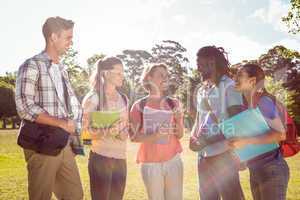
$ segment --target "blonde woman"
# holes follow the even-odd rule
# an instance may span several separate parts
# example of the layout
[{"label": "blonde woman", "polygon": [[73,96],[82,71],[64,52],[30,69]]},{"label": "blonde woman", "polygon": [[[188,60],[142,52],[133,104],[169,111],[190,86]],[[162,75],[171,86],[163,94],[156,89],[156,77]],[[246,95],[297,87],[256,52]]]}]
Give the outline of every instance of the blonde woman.
[{"label": "blonde woman", "polygon": [[[153,200],[182,200],[183,174],[183,164],[180,155],[182,148],[179,140],[183,137],[183,115],[180,108],[180,104],[178,100],[169,97],[165,95],[168,88],[169,75],[166,65],[161,64],[146,67],[141,78],[143,86],[149,92],[148,96],[136,101],[132,107],[130,114],[131,136],[131,140],[134,142],[141,143],[139,149],[137,157],[137,162],[141,164],[141,173],[148,195],[148,199]],[[163,115],[171,117],[167,120],[163,121],[156,121],[164,116]],[[157,128],[157,123],[161,124]]]}]

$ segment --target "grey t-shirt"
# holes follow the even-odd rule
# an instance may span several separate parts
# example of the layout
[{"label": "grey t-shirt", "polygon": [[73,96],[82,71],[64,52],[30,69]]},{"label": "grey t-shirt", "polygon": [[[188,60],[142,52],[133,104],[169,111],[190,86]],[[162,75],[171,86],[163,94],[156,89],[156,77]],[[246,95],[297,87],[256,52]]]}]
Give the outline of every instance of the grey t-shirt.
[{"label": "grey t-shirt", "polygon": [[[199,88],[197,96],[197,109],[199,116],[199,120],[198,122],[201,128],[201,133],[197,134],[202,134],[208,137],[219,134],[220,132],[216,122],[213,119],[209,113],[209,109],[208,111],[203,102],[207,99],[208,103],[210,106],[213,112],[217,118],[219,123],[223,121],[229,117],[228,108],[235,105],[243,105],[243,100],[241,94],[235,90],[235,83],[232,79],[225,75],[221,79],[219,84],[208,89],[204,88]],[[221,144],[210,145],[205,148],[198,153],[200,157],[206,156],[215,155],[222,151],[224,147],[225,143],[219,143]]]}]

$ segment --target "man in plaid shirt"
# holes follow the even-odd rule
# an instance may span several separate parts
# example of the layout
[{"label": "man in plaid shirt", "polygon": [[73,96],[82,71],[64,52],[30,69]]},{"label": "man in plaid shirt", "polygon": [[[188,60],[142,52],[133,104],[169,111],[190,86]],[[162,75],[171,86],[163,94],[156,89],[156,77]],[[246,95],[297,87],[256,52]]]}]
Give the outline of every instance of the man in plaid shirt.
[{"label": "man in plaid shirt", "polygon": [[25,159],[27,163],[28,175],[28,191],[30,200],[50,200],[53,191],[58,199],[78,200],[83,198],[83,191],[79,173],[75,158],[75,154],[83,154],[83,149],[80,140],[80,133],[82,113],[81,106],[72,90],[68,75],[60,61],[61,56],[65,54],[68,49],[72,44],[74,22],[58,17],[49,17],[43,25],[43,32],[46,42],[46,49],[39,54],[25,61],[19,68],[16,84],[16,104],[18,113],[22,119],[61,128],[70,134],[68,145],[56,156],[51,156],[37,153],[28,149],[24,149]]}]

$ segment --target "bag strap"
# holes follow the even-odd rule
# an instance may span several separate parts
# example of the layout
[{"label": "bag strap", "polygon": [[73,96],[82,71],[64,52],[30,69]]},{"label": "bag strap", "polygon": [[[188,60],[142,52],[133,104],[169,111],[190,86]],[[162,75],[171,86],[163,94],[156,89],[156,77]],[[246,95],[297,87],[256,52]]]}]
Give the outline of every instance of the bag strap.
[{"label": "bag strap", "polygon": [[219,123],[219,121],[217,117],[213,111],[209,103],[207,98],[204,98],[204,105],[208,111],[210,116],[211,116],[213,121],[217,124]]},{"label": "bag strap", "polygon": [[[210,92],[204,96],[206,97],[203,98],[204,104],[204,106],[208,112],[209,116],[211,116],[211,117],[214,122],[214,123],[218,124],[219,122],[218,118],[217,117],[213,111],[208,101],[208,96],[213,92],[213,88],[215,88],[207,85],[204,89],[204,90],[208,90],[206,89],[210,88]],[[224,99],[221,97],[220,95],[221,99]]]},{"label": "bag strap", "polygon": [[[101,108],[101,95],[100,90],[103,89],[99,87],[98,90],[98,101],[97,110],[99,111],[103,110]],[[103,101],[103,98],[102,99]],[[103,104],[102,103],[102,105],[103,105]]]},{"label": "bag strap", "polygon": [[[67,90],[66,79],[64,77],[63,73],[60,71],[62,81],[63,85],[64,100],[65,102],[64,101],[67,111],[67,113],[65,114],[69,115],[72,111],[69,101],[68,88]],[[48,75],[50,78],[53,84],[54,84],[54,83],[51,77],[51,76],[49,69],[50,65],[51,67],[52,61],[48,61],[44,64],[46,64],[46,67]],[[38,61],[39,60],[35,60],[36,63],[39,69],[39,76],[41,72],[41,67]],[[57,93],[56,93],[57,95],[59,94]],[[61,103],[63,103],[62,101]]]},{"label": "bag strap", "polygon": [[140,123],[141,125],[139,129],[141,130],[143,126],[143,116],[144,110],[147,100],[148,96],[147,96],[143,98],[142,98],[139,105],[139,109],[141,122]]},{"label": "bag strap", "polygon": [[121,96],[123,100],[125,102],[126,108],[128,105],[128,99],[126,95],[121,92],[118,92]]}]

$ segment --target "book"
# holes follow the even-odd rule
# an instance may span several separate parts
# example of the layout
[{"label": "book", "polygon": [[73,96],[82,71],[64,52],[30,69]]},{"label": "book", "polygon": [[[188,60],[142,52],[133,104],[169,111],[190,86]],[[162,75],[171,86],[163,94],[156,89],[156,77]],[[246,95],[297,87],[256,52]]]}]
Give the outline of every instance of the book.
[{"label": "book", "polygon": [[[255,109],[248,109],[224,121],[218,125],[220,129],[226,138],[241,137],[251,137],[261,135],[266,133],[270,129],[261,112],[258,107]],[[243,148],[235,150],[236,155],[238,156],[241,162],[247,161],[260,155],[273,150],[280,146],[276,143],[272,143],[270,144],[259,144],[247,145]]]},{"label": "book", "polygon": [[93,113],[92,111],[90,115],[91,119],[91,127],[94,128],[109,128],[113,126],[114,124],[120,120],[120,111],[94,111]]},{"label": "book", "polygon": [[[168,110],[164,110],[154,109],[147,106],[144,108],[143,119],[143,125],[145,133],[146,134],[152,134],[158,131],[159,129],[163,131],[168,131],[169,128],[171,128],[171,121],[173,116],[173,112]],[[163,138],[165,139],[161,139],[156,142],[158,144],[167,144],[168,142],[168,138]]]}]

